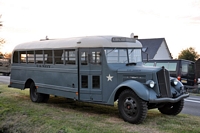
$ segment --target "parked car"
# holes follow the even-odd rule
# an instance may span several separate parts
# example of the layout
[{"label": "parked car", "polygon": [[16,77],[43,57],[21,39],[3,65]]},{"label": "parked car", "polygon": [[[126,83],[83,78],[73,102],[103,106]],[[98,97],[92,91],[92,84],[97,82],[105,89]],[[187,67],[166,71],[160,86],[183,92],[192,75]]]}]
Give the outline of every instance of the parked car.
[{"label": "parked car", "polygon": [[11,71],[11,60],[8,58],[3,58],[1,59],[0,60],[0,73],[1,73],[5,76],[9,76]]},{"label": "parked car", "polygon": [[171,78],[172,77],[176,77],[179,81],[181,81],[183,85],[187,88],[194,88],[195,83],[196,85],[195,70],[195,65],[193,61],[185,60],[181,59],[179,60],[149,60],[149,61],[144,63],[145,66],[149,66],[160,67],[164,66],[170,73]]},{"label": "parked car", "polygon": [[197,84],[200,84],[200,78],[197,79]]}]

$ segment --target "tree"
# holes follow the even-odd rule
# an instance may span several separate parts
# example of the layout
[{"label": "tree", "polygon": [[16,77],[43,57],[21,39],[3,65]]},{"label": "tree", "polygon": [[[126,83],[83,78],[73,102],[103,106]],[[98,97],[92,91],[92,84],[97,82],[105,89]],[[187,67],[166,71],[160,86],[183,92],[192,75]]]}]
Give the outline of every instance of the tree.
[{"label": "tree", "polygon": [[[6,42],[5,41],[4,39],[0,37],[0,45],[1,45]],[[0,22],[0,29],[1,29],[3,25],[1,19]],[[1,16],[0,14],[0,20],[1,18],[2,14]]]},{"label": "tree", "polygon": [[[0,37],[0,47],[5,43],[5,39],[4,39]],[[3,25],[1,19],[0,22],[0,29],[1,29]],[[3,58],[3,54],[4,53],[0,52],[0,58]],[[0,20],[1,18],[2,14],[1,16],[0,14]]]},{"label": "tree", "polygon": [[[1,20],[0,23],[0,27],[4,26],[3,25]],[[0,19],[1,17],[3,15],[0,15]]]},{"label": "tree", "polygon": [[[4,39],[0,37],[0,46],[5,43],[5,40]],[[0,22],[0,29],[1,29],[3,25],[1,19]],[[0,20],[1,18],[2,14],[1,16],[0,14]]]},{"label": "tree", "polygon": [[12,54],[13,53],[5,53],[4,56],[4,58],[11,58]]},{"label": "tree", "polygon": [[178,56],[178,59],[184,59],[194,61],[196,61],[200,56],[195,50],[193,47],[190,47],[186,49],[181,51]]}]

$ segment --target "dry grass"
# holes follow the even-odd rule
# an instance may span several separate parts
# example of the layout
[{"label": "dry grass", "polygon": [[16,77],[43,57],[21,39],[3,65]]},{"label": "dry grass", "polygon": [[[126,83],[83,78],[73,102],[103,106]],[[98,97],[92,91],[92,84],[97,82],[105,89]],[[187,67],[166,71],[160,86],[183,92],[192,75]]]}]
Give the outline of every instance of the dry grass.
[{"label": "dry grass", "polygon": [[119,116],[117,106],[113,107],[86,103],[76,102],[65,98],[55,97],[51,96],[51,97],[48,103],[43,103],[39,104],[31,102],[29,96],[29,91],[27,90],[23,91],[6,87],[5,85],[0,85],[0,133],[7,132],[30,133],[40,132],[43,133],[86,133],[91,132],[100,133],[104,132],[109,133],[129,133],[127,132],[134,133],[175,133],[195,133],[200,131],[200,117],[197,117],[186,115],[181,114],[175,117],[171,116],[164,115],[158,112],[158,110],[149,110],[146,120],[142,124],[136,125],[131,124],[123,121]]}]

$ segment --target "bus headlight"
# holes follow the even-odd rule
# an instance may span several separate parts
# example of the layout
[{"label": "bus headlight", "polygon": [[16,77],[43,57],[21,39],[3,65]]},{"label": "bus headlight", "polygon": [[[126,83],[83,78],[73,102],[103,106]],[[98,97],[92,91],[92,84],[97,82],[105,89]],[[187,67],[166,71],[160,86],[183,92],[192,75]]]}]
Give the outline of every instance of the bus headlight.
[{"label": "bus headlight", "polygon": [[176,79],[172,79],[171,81],[171,85],[174,86],[176,86],[178,84],[178,80]]},{"label": "bus headlight", "polygon": [[155,82],[153,80],[149,80],[145,83],[151,88],[153,88],[155,86]]}]

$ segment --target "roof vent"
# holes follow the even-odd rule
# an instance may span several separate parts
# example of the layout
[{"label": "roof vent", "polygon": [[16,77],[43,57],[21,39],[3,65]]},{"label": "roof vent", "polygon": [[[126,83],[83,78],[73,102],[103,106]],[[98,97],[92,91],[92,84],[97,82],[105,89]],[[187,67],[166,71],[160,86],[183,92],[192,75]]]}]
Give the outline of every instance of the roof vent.
[{"label": "roof vent", "polygon": [[131,33],[130,36],[130,38],[134,38],[134,33]]},{"label": "roof vent", "polygon": [[50,40],[47,35],[45,38],[46,39],[40,39],[40,41],[43,41]]}]

